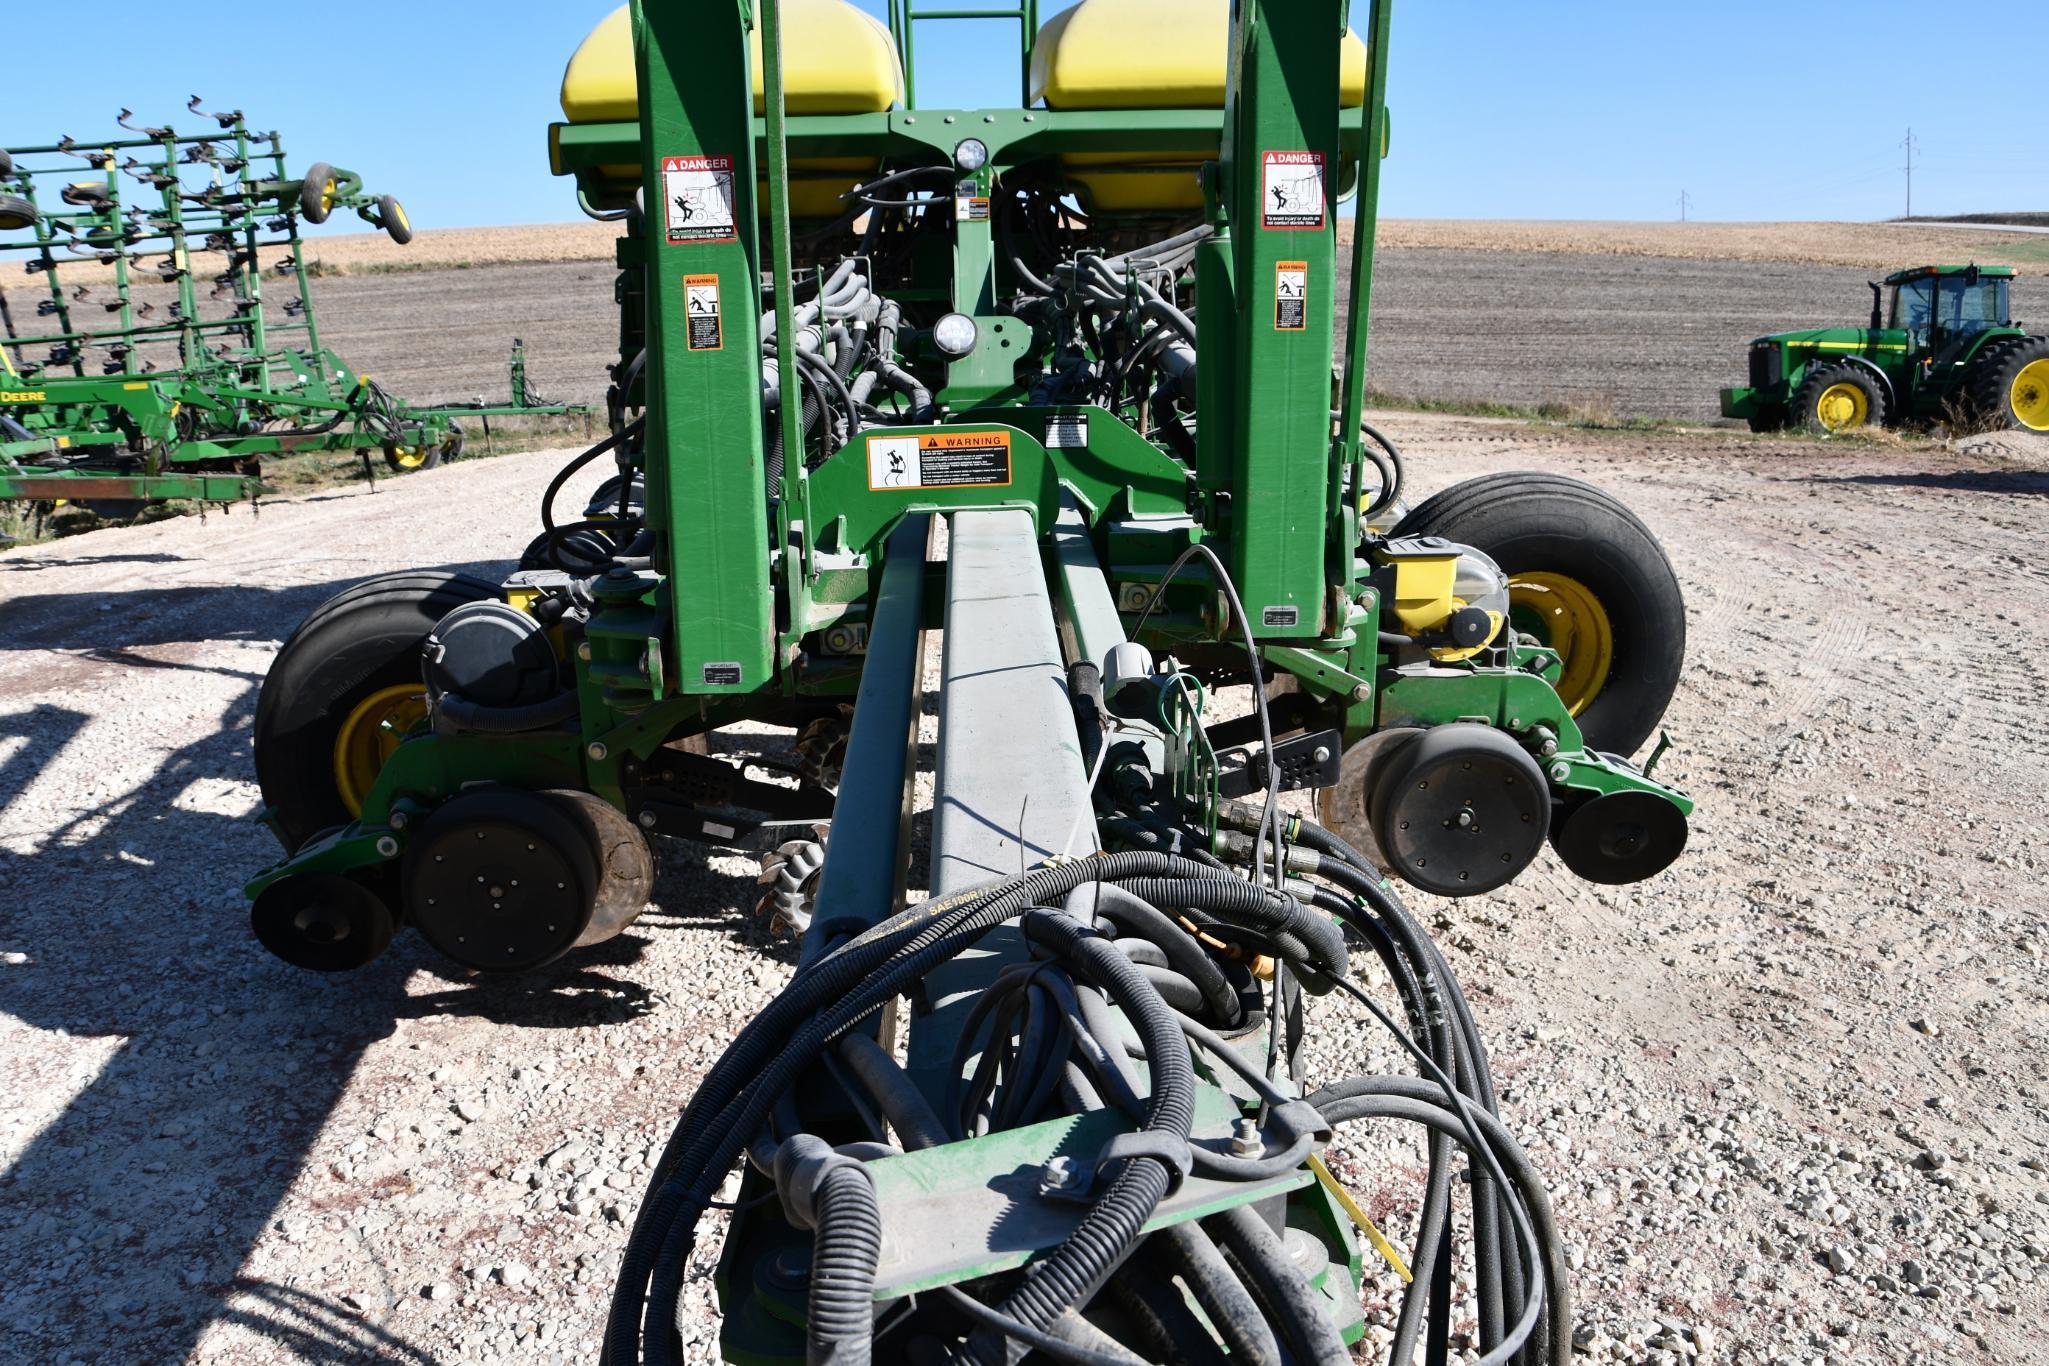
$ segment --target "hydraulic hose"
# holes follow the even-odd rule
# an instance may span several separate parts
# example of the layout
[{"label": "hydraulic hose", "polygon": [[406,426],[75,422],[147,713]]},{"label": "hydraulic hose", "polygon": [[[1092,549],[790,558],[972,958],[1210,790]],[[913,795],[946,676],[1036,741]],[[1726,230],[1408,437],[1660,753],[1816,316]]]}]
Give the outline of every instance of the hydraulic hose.
[{"label": "hydraulic hose", "polygon": [[1268,1320],[1209,1235],[1197,1221],[1176,1223],[1151,1235],[1146,1246],[1157,1249],[1167,1270],[1180,1278],[1229,1349],[1233,1366],[1242,1361],[1247,1366],[1282,1366],[1280,1345]]},{"label": "hydraulic hose", "polygon": [[1318,1366],[1350,1366],[1350,1354],[1315,1289],[1290,1259],[1281,1241],[1250,1206],[1240,1205],[1204,1220],[1259,1297],[1267,1303],[1296,1362]]},{"label": "hydraulic hose", "polygon": [[882,1111],[908,1151],[943,1145],[950,1140],[938,1115],[896,1061],[877,1041],[865,1032],[853,1031],[839,1037],[834,1046],[838,1055]]},{"label": "hydraulic hose", "polygon": [[1162,952],[1168,966],[1200,992],[1201,1008],[1207,1008],[1210,1017],[1228,1029],[1241,1025],[1244,1015],[1242,1003],[1221,969],[1196,940],[1155,907],[1134,894],[1114,885],[1095,883],[1078,888],[1066,899],[1065,910],[1087,924],[1100,917],[1130,935],[1138,936]]},{"label": "hydraulic hose", "polygon": [[[1128,1251],[1170,1185],[1170,1168],[1163,1159],[1149,1153],[1122,1162],[1104,1191],[1068,1238],[1036,1264],[1033,1274],[1006,1297],[999,1311],[1041,1331],[1069,1308],[1086,1303]],[[1045,947],[1108,990],[1132,1017],[1147,1048],[1152,1083],[1141,1134],[1157,1134],[1185,1146],[1193,1116],[1194,1080],[1190,1059],[1171,1011],[1134,967],[1108,944],[1064,914],[1032,910],[1020,923],[1027,940]],[[1001,1358],[1000,1347],[979,1334],[951,1359],[985,1364]]]},{"label": "hydraulic hose", "polygon": [[882,1241],[881,1215],[872,1179],[860,1162],[833,1151],[821,1138],[801,1133],[785,1142],[775,1155],[775,1183],[793,1224],[814,1229],[806,1328],[806,1366],[869,1366],[874,1330],[874,1288]]}]

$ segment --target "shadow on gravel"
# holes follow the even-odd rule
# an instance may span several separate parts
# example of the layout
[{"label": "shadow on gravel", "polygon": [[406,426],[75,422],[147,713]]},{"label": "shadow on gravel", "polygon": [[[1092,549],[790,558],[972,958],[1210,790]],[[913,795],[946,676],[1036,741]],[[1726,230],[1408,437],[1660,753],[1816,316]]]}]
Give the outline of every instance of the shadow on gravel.
[{"label": "shadow on gravel", "polygon": [[224,1318],[289,1353],[293,1361],[308,1363],[357,1363],[374,1360],[433,1366],[441,1360],[392,1333],[369,1322],[343,1304],[285,1286],[238,1277]]},{"label": "shadow on gravel", "polygon": [[1917,472],[1847,475],[1809,475],[1804,482],[1902,487],[2002,494],[2049,495],[2049,471],[1993,469],[1971,471]]},{"label": "shadow on gravel", "polygon": [[28,572],[45,568],[124,564],[181,564],[190,562],[190,557],[169,553],[160,552],[137,554],[107,554],[91,556],[43,558],[27,554],[0,556],[0,573]]},{"label": "shadow on gravel", "polygon": [[[276,962],[250,938],[239,880],[277,855],[270,835],[246,815],[220,810],[225,784],[248,779],[258,675],[203,664],[241,683],[212,733],[163,754],[149,777],[93,796],[84,813],[38,829],[34,853],[0,848],[0,947],[26,958],[0,965],[0,1030],[38,1030],[52,1042],[40,1055],[17,1043],[9,1052],[11,1094],[66,1101],[18,1118],[20,1157],[0,1178],[0,1322],[9,1361],[184,1361],[212,1322],[239,1322],[314,1361],[430,1358],[305,1291],[244,1281],[241,1269],[295,1181],[368,1047],[406,1018],[462,1013],[507,1023],[573,1028],[650,1009],[646,990],[604,974],[637,959],[642,943],[630,939],[531,979],[475,981],[409,997],[405,982],[429,953],[415,938],[363,972],[327,979]],[[9,601],[9,646],[21,648],[17,619],[38,646],[82,652],[51,659],[54,676],[97,659],[92,713],[46,702],[0,720],[0,808],[15,808],[50,762],[94,726],[110,746],[150,744],[150,674],[128,670],[181,665],[121,654],[139,644],[276,638],[279,628],[359,578],[274,592],[249,587],[118,594],[115,613],[59,596]],[[307,1217],[343,1227],[370,1195],[340,1184],[320,1190]]]}]

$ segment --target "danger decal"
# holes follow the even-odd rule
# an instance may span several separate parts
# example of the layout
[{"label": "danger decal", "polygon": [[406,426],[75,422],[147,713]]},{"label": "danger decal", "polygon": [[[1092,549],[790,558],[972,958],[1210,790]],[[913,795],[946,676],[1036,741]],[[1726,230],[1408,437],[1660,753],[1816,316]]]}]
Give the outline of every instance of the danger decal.
[{"label": "danger decal", "polygon": [[727,155],[666,156],[661,164],[667,241],[670,245],[737,241],[733,159]]},{"label": "danger decal", "polygon": [[914,436],[871,436],[868,440],[869,487],[873,492],[912,489],[1008,486],[1012,481],[1011,439],[1009,432],[945,432]]},{"label": "danger decal", "polygon": [[1267,151],[1263,157],[1262,227],[1271,230],[1302,230],[1321,229],[1326,226],[1326,186],[1324,153],[1310,151]]}]

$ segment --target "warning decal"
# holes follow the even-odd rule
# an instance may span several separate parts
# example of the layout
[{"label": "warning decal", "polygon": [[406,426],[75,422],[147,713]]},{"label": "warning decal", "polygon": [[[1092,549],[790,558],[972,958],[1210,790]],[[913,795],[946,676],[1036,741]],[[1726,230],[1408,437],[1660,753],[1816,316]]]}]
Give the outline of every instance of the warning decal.
[{"label": "warning decal", "polygon": [[972,178],[958,181],[956,189],[956,221],[987,221],[990,216],[990,201],[987,196],[979,193],[977,182]]},{"label": "warning decal", "polygon": [[1008,486],[1012,481],[1011,440],[1009,431],[989,432],[940,432],[916,436],[870,436],[867,443],[870,490],[875,491],[924,488]]},{"label": "warning decal", "polygon": [[1269,151],[1264,154],[1262,221],[1265,229],[1294,230],[1322,229],[1326,224],[1325,165],[1323,153],[1308,151]]},{"label": "warning decal", "polygon": [[687,330],[687,348],[691,351],[716,351],[722,349],[722,327],[719,277],[715,274],[692,274],[684,277]]},{"label": "warning decal", "polygon": [[1281,261],[1276,263],[1275,310],[1274,327],[1278,330],[1306,330],[1308,262],[1304,261]]},{"label": "warning decal", "polygon": [[729,156],[698,156],[665,157],[661,168],[668,244],[737,241],[733,162]]}]

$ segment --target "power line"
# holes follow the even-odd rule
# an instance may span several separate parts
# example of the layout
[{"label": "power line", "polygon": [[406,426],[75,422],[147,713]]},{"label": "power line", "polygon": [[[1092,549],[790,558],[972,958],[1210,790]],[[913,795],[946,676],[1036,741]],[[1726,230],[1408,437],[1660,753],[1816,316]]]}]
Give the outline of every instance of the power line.
[{"label": "power line", "polygon": [[1683,223],[1688,221],[1688,216],[1690,205],[1690,194],[1683,188],[1678,198],[1679,221]]}]

